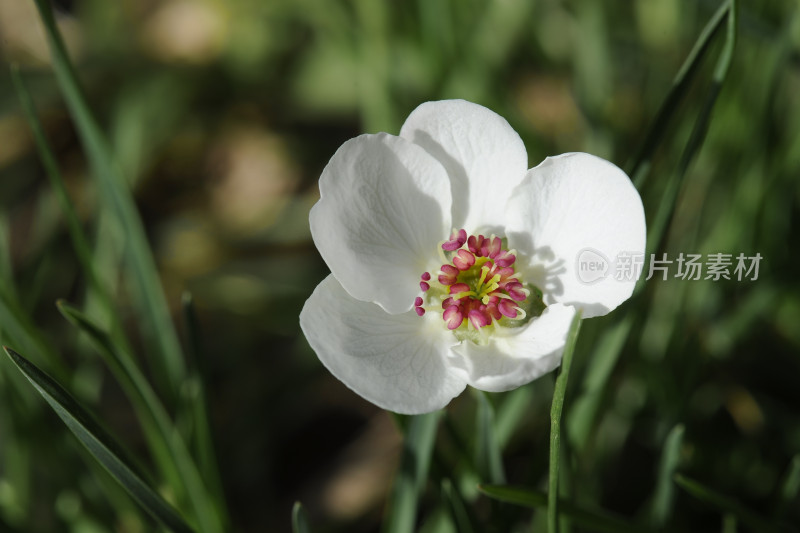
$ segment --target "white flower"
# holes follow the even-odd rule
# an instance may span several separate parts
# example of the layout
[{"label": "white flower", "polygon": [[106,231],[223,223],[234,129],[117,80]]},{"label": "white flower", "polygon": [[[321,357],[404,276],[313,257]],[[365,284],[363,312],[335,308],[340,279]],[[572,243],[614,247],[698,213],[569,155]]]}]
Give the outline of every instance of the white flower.
[{"label": "white flower", "polygon": [[582,308],[584,318],[607,314],[630,296],[636,279],[618,280],[607,274],[586,284],[579,277],[579,253],[590,248],[593,258],[614,258],[621,252],[643,254],[645,243],[645,222],[641,199],[627,176],[613,164],[589,154],[572,153],[550,158],[528,171],[526,150],[518,135],[503,118],[483,107],[463,100],[422,103],[408,118],[397,137],[388,134],[364,135],[348,141],[334,154],[319,180],[321,198],[309,214],[313,240],[332,273],[315,290],[300,313],[301,329],[324,365],[347,386],[377,406],[400,413],[417,414],[442,408],[469,385],[485,391],[506,391],[525,384],[558,367],[575,309]]}]

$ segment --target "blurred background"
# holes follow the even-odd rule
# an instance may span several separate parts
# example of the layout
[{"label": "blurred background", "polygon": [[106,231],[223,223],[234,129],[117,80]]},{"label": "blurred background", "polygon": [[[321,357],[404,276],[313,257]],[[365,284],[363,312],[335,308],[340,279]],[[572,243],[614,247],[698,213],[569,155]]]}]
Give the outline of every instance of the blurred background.
[{"label": "blurred background", "polygon": [[[328,272],[310,238],[307,213],[318,197],[317,178],[339,144],[363,132],[398,133],[404,119],[422,101],[459,97],[487,106],[506,118],[525,141],[531,167],[548,155],[585,150],[628,169],[676,74],[720,2],[700,0],[596,2],[589,0],[439,0],[399,1],[347,0],[59,0],[55,5],[59,24],[91,107],[136,200],[174,319],[181,329],[181,294],[192,292],[200,326],[199,366],[206,381],[211,428],[224,492],[235,531],[288,531],[293,501],[303,500],[315,531],[378,532],[401,449],[402,435],[392,417],[353,394],[323,368],[299,331],[298,314],[306,298]],[[792,0],[741,0],[735,58],[717,101],[704,145],[686,173],[663,248],[673,260],[681,253],[762,254],[757,281],[649,280],[641,296],[609,316],[585,321],[576,352],[565,412],[569,489],[575,501],[639,520],[653,509],[666,438],[675,427],[682,437],[673,467],[764,516],[800,524],[800,269],[800,179],[800,14]],[[81,307],[87,299],[87,282],[68,238],[64,221],[5,67],[0,72],[0,263],[6,290],[36,337],[54,348],[65,368],[63,383],[147,466],[151,460],[129,403],[89,344],[62,318],[54,304],[61,298]],[[112,503],[77,442],[39,397],[32,408],[13,384],[26,381],[4,358],[0,370],[0,530],[42,532],[151,531],[151,521],[123,496]],[[45,35],[32,0],[0,0],[0,45],[5,63],[19,64],[103,278],[114,290],[114,304],[140,358],[149,344],[131,303],[131,289],[124,274],[125,240],[107,229],[108,210],[90,177],[84,150],[52,73]],[[540,512],[492,504],[474,488],[482,477],[472,461],[477,396],[467,392],[447,407],[418,521],[423,531],[456,531],[440,497],[444,481],[457,487],[479,531],[513,531],[541,523]],[[513,392],[491,395],[508,482],[544,488],[553,375]],[[704,102],[725,31],[715,39],[684,99],[666,123],[641,191],[650,224]],[[724,513],[675,488],[664,524],[682,531],[720,531]],[[12,346],[4,320],[0,312],[0,339]]]}]

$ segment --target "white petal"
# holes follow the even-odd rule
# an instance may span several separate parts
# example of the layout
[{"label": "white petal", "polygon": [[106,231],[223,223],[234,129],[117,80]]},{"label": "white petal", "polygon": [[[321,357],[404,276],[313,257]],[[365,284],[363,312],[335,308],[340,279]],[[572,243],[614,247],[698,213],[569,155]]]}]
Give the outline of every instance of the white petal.
[{"label": "white petal", "polygon": [[452,180],[453,220],[454,227],[466,229],[468,233],[481,229],[498,231],[503,226],[505,205],[514,187],[522,181],[527,169],[527,154],[522,140],[505,119],[485,107],[461,100],[447,100],[423,103],[413,111],[403,125],[400,135],[423,147],[443,164]]},{"label": "white petal", "polygon": [[311,210],[310,225],[314,242],[331,271],[351,296],[363,301],[375,302],[391,314],[410,310],[419,291],[420,274],[438,265],[438,244],[448,238],[451,228],[449,183],[444,168],[424,150],[404,139],[386,134],[360,136],[344,143],[334,155],[324,170],[319,182],[321,199]]},{"label": "white petal", "polygon": [[636,275],[627,280],[624,275],[615,276],[614,261],[621,252],[642,257],[645,249],[646,227],[641,198],[624,172],[606,160],[585,153],[572,153],[548,158],[538,166],[530,170],[525,180],[515,191],[508,205],[508,234],[510,242],[529,262],[528,269],[518,260],[526,282],[535,284],[543,290],[545,303],[559,302],[583,308],[583,318],[604,315],[629,298],[634,288]]},{"label": "white petal", "polygon": [[503,336],[496,335],[491,338],[488,345],[477,345],[471,342],[464,342],[453,349],[454,357],[453,364],[467,373],[469,385],[482,390],[493,392],[507,391],[528,383],[555,369],[560,363],[567,336],[575,311],[574,307],[555,304],[547,307],[541,316],[532,319],[526,327],[515,330],[505,330],[511,334]]},{"label": "white petal", "polygon": [[349,296],[332,275],[321,282],[304,306],[300,316],[300,324],[309,343],[328,370],[357,394],[382,408],[404,414],[417,414],[434,411],[446,405],[466,388],[463,373],[449,366],[446,356],[455,340],[452,334],[444,328],[440,318],[429,313],[420,318],[413,312],[390,315],[374,304],[357,300]]}]

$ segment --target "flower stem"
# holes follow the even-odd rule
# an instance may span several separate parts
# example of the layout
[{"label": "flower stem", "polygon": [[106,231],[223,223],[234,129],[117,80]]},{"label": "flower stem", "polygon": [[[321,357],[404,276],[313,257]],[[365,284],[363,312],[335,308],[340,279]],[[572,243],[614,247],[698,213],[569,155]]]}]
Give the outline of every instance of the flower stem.
[{"label": "flower stem", "polygon": [[579,310],[574,317],[568,334],[561,365],[557,375],[551,410],[551,424],[549,470],[548,513],[548,533],[558,533],[558,494],[561,436],[561,418],[566,390],[573,354],[581,324],[581,311]]}]

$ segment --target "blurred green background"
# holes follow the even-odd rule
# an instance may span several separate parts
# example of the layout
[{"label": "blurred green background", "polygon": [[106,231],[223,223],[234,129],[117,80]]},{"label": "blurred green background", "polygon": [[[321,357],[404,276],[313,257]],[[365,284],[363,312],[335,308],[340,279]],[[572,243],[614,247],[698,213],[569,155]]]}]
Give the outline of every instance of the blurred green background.
[{"label": "blurred green background", "polygon": [[[315,531],[378,532],[403,441],[392,417],[353,394],[323,368],[299,332],[298,311],[327,270],[310,240],[307,213],[318,197],[317,178],[340,143],[363,132],[398,132],[405,117],[422,101],[464,97],[503,115],[524,139],[532,167],[548,155],[586,150],[628,169],[681,65],[720,3],[696,0],[590,1],[346,0],[61,0],[56,15],[91,108],[136,199],[174,320],[181,328],[181,294],[192,292],[200,326],[198,363],[206,381],[211,429],[233,529],[240,531],[288,531],[293,501],[302,499]],[[762,254],[756,281],[649,280],[641,296],[610,315],[583,323],[565,407],[567,488],[573,502],[681,531],[719,531],[733,516],[662,480],[679,470],[763,517],[800,524],[800,250],[800,18],[796,1],[740,1],[737,48],[701,150],[685,174],[663,248],[673,260],[680,253]],[[0,280],[13,314],[29,325],[27,335],[54,349],[60,364],[22,352],[62,381],[147,466],[153,463],[130,405],[86,339],[63,319],[53,303],[60,298],[92,311],[90,288],[70,242],[61,210],[38,155],[6,67],[0,70]],[[116,495],[64,427],[3,355],[0,365],[0,531],[151,531],[154,525],[123,495]],[[91,179],[85,152],[52,73],[47,43],[33,0],[0,0],[0,44],[5,62],[18,64],[33,98],[68,191],[91,243],[96,270],[114,293],[114,307],[142,362],[151,342],[132,301],[136,293],[125,273],[125,237],[108,228],[113,214]],[[542,524],[540,513],[492,503],[474,488],[483,479],[473,436],[478,396],[466,393],[449,405],[440,429],[418,523],[426,531],[455,531],[457,526],[441,492],[452,481],[477,531],[515,531]],[[514,392],[490,395],[508,482],[541,488],[546,484],[551,375]],[[716,36],[686,95],[658,131],[660,140],[640,189],[651,225],[707,95],[725,31]],[[157,388],[187,435],[180,397],[193,399],[191,387],[170,391]],[[0,340],[16,348],[8,316],[0,313]],[[144,363],[154,383],[164,382]],[[664,452],[669,433],[677,444]]]}]

